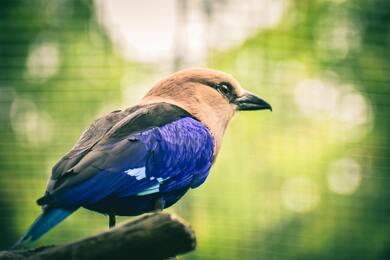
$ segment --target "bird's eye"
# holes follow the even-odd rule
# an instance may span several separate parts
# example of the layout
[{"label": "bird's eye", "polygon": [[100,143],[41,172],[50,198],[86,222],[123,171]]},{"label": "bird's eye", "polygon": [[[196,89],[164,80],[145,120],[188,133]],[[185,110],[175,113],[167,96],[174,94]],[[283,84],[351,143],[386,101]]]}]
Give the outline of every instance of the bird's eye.
[{"label": "bird's eye", "polygon": [[222,83],[218,85],[218,89],[223,95],[228,96],[229,96],[231,92],[231,88],[229,84],[228,86],[226,83]]}]

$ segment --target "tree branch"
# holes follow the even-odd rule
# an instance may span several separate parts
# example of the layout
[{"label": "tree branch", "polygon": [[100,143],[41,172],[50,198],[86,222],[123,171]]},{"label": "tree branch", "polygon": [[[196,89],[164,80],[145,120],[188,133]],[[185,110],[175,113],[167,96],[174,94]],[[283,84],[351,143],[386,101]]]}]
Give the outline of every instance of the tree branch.
[{"label": "tree branch", "polygon": [[116,227],[100,234],[67,244],[61,246],[43,247],[32,250],[24,250],[6,251],[0,252],[0,259],[54,259],[59,260],[78,259],[108,259],[112,260],[117,259],[163,259],[187,252],[193,250],[196,246],[196,242],[194,232],[190,227],[177,217],[171,214],[157,213],[156,214],[148,215],[141,218]]}]

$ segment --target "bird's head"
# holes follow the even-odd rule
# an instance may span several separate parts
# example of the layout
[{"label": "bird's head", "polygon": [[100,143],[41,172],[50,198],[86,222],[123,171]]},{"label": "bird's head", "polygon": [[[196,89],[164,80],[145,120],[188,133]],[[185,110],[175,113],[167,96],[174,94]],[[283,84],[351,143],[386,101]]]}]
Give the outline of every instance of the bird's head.
[{"label": "bird's head", "polygon": [[188,69],[177,72],[158,82],[146,95],[142,100],[140,104],[147,104],[159,102],[167,102],[179,106],[187,111],[209,128],[215,139],[216,145],[216,152],[219,149],[226,127],[236,111],[250,110],[273,109],[266,101],[243,89],[237,81],[229,74],[219,71],[208,69]]}]

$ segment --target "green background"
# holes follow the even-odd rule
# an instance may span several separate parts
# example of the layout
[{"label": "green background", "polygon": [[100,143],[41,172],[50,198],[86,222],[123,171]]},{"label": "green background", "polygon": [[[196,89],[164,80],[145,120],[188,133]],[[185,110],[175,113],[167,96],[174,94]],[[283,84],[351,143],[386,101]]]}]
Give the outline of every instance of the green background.
[{"label": "green background", "polygon": [[[176,213],[191,223],[197,234],[198,244],[196,251],[181,257],[185,259],[390,259],[390,148],[390,25],[390,2],[385,0],[357,1],[291,0],[278,27],[260,31],[236,47],[222,51],[211,51],[208,60],[208,67],[232,73],[244,87],[264,98],[272,104],[274,112],[241,112],[235,117],[226,134],[220,155],[206,183],[190,193],[169,211]],[[120,107],[125,94],[134,103],[146,89],[139,87],[159,77],[158,66],[125,60],[116,50],[107,34],[97,21],[93,1],[0,1],[0,247],[5,250],[16,241],[41,211],[34,201],[42,195],[52,166],[73,144],[85,128],[98,116]],[[88,236],[106,229],[107,217],[82,209],[42,238],[37,245],[58,244]],[[124,94],[122,87],[124,81],[131,91]],[[242,5],[250,5],[250,1],[242,1]]]}]

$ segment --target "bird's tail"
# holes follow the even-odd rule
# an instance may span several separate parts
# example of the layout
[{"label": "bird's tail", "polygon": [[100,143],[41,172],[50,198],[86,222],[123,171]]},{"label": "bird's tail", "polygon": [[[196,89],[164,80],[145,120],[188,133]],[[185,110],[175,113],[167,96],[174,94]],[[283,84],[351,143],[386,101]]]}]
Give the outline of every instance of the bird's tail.
[{"label": "bird's tail", "polygon": [[11,249],[16,249],[26,247],[36,240],[48,231],[74,212],[77,209],[69,209],[56,208],[45,211],[41,214],[34,222],[30,227],[26,233],[15,243]]}]

